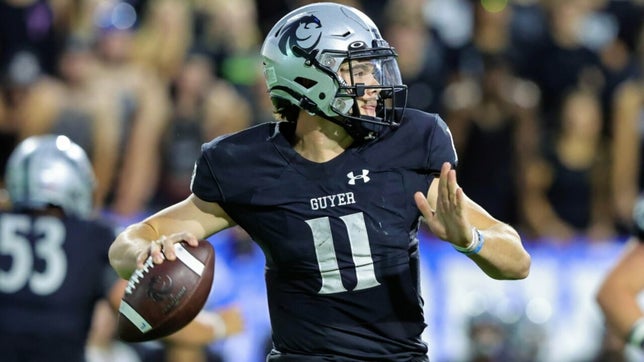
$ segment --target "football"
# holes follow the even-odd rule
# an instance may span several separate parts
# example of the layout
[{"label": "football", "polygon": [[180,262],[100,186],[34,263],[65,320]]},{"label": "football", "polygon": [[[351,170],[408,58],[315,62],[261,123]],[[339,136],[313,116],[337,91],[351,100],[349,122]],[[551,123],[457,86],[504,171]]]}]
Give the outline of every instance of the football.
[{"label": "football", "polygon": [[201,240],[197,247],[192,247],[184,242],[175,244],[177,259],[173,261],[165,261],[160,264],[154,264],[150,256],[143,267],[135,271],[129,280],[120,303],[117,332],[120,339],[126,342],[142,342],[165,337],[177,331],[194,319],[204,306],[210,292],[214,276],[215,252],[209,241]]}]

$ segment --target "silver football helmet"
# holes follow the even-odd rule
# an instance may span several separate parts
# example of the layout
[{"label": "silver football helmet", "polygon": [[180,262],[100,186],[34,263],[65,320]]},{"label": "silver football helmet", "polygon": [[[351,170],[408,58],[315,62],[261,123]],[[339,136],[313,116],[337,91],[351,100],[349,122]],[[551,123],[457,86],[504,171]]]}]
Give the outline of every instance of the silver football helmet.
[{"label": "silver football helmet", "polygon": [[[407,88],[402,82],[395,51],[382,37],[377,27],[369,17],[357,9],[343,5],[325,2],[306,5],[291,12],[278,21],[264,41],[261,52],[267,86],[275,108],[279,112],[291,104],[342,125],[355,139],[370,139],[376,137],[383,126],[397,126],[399,122],[394,112],[394,106],[405,107]],[[355,99],[364,95],[370,89],[378,89],[377,117],[361,116]],[[358,71],[349,69],[350,80],[339,75],[341,65],[350,67],[361,62],[370,62],[370,73],[375,79],[377,84],[367,84],[353,78]]]},{"label": "silver football helmet", "polygon": [[93,195],[95,184],[95,178],[91,164],[83,149],[65,136],[55,135],[31,136],[21,142],[14,150],[9,158],[5,173],[6,187],[11,201],[15,209],[42,209],[48,206],[59,206],[65,213],[85,218],[91,214],[93,206]]}]

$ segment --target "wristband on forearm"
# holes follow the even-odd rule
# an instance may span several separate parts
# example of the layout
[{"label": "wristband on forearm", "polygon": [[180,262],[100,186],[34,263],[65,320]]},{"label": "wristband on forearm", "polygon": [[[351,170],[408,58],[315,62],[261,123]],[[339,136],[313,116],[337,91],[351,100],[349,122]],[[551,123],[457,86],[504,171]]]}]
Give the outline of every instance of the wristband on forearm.
[{"label": "wristband on forearm", "polygon": [[630,331],[627,337],[627,341],[630,345],[644,349],[644,317],[642,317],[636,321]]},{"label": "wristband on forearm", "polygon": [[483,246],[485,240],[482,234],[477,228],[473,227],[472,230],[472,240],[467,247],[461,247],[453,244],[453,247],[458,251],[466,255],[471,255],[478,254]]}]

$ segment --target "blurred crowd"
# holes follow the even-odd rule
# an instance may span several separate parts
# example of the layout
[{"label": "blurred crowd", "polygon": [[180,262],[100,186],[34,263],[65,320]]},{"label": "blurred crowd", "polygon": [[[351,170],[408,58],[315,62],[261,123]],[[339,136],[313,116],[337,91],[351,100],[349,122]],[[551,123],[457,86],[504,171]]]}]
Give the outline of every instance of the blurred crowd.
[{"label": "blurred crowd", "polygon": [[[644,131],[644,29],[644,1],[635,0],[479,0],[357,0],[341,2],[356,6],[375,19],[386,39],[397,48],[403,80],[409,87],[408,106],[439,113],[451,127],[459,157],[459,181],[469,196],[506,222],[512,223],[531,239],[563,241],[581,237],[605,241],[628,230],[633,201],[643,185],[642,138]],[[274,119],[261,72],[259,47],[273,23],[286,12],[308,1],[140,0],[7,0],[0,2],[0,168],[17,142],[33,134],[64,133],[86,149],[95,166],[99,184],[96,200],[99,209],[116,220],[132,220],[187,196],[191,171],[202,143],[214,137]]]},{"label": "blurred crowd", "polygon": [[[531,241],[562,243],[578,240],[609,241],[629,231],[633,202],[644,186],[644,0],[352,0],[339,2],[360,8],[377,22],[385,38],[397,49],[402,76],[409,89],[407,106],[441,114],[451,129],[459,157],[458,178],[466,193],[498,218],[514,225]],[[274,22],[290,10],[310,1],[296,0],[83,0],[2,0],[0,4],[0,171],[17,142],[35,134],[65,134],[85,149],[93,162],[98,181],[96,209],[122,226],[187,196],[194,162],[203,143],[215,137],[274,119],[261,70],[259,47]],[[0,193],[0,204],[7,205],[6,195]]]}]

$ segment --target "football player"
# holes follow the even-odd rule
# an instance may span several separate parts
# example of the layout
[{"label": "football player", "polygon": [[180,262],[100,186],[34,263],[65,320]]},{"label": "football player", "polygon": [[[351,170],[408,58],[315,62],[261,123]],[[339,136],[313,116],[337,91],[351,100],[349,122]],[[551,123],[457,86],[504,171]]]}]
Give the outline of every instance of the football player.
[{"label": "football player", "polygon": [[5,174],[6,185],[11,204],[11,210],[0,213],[0,349],[3,361],[84,361],[85,346],[95,304],[99,299],[108,297],[108,292],[117,280],[117,275],[109,266],[107,255],[109,246],[115,235],[113,227],[92,218],[92,201],[95,182],[91,165],[83,149],[65,136],[46,135],[27,138],[14,149],[8,161]]},{"label": "football player", "polygon": [[237,133],[217,138],[202,146],[202,154],[196,162],[189,197],[122,231],[110,249],[111,264],[126,279],[150,254],[156,263],[175,259],[174,244],[184,239],[191,245],[223,229],[239,224],[262,247],[266,258],[265,277],[273,336],[273,348],[268,361],[427,361],[427,346],[420,337],[426,325],[419,288],[418,229],[421,215],[435,235],[451,243],[490,276],[497,279],[521,279],[529,275],[530,259],[516,230],[493,217],[467,197],[457,183],[455,169],[457,158],[449,129],[438,115],[405,108],[406,87],[401,80],[394,49],[384,40],[372,20],[355,8],[333,3],[316,3],[297,8],[278,21],[263,43],[261,52],[266,82],[279,122],[263,123]]},{"label": "football player", "polygon": [[[64,136],[54,135],[28,137],[16,147],[8,161],[5,178],[12,210],[0,212],[0,349],[3,361],[84,361],[86,344],[95,305],[100,300],[107,300],[114,311],[118,308],[125,284],[108,264],[108,249],[115,236],[113,227],[93,217],[93,201],[95,179],[90,162],[82,148]],[[223,310],[218,313],[223,321],[214,324],[210,322],[214,313],[204,312],[182,330],[164,339],[168,360],[180,360],[176,355],[202,356],[204,347],[215,340],[238,332],[241,328],[238,313],[232,310]],[[223,323],[228,331],[214,330]],[[114,331],[106,331],[108,339],[113,336]]]},{"label": "football player", "polygon": [[609,328],[626,343],[644,350],[644,311],[639,303],[638,297],[640,293],[644,291],[644,195],[637,200],[634,210],[634,230],[633,235],[627,242],[624,253],[609,272],[601,284],[597,294],[597,301],[605,317]]}]

